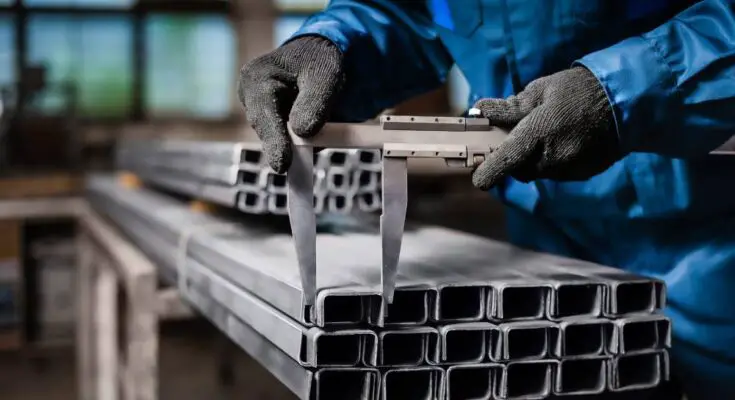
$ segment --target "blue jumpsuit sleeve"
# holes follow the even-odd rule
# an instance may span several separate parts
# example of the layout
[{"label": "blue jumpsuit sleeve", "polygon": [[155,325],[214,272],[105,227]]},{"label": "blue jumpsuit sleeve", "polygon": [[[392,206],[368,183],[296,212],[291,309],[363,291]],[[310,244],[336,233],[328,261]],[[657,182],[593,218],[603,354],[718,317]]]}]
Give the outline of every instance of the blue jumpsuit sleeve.
[{"label": "blue jumpsuit sleeve", "polygon": [[436,33],[425,1],[407,0],[332,0],[325,10],[310,17],[291,39],[306,35],[319,35],[330,40],[337,45],[345,57],[346,83],[336,109],[332,115],[333,119],[345,121],[362,121],[373,117],[380,112],[416,95],[438,88],[444,82],[452,64],[452,60]]},{"label": "blue jumpsuit sleeve", "polygon": [[735,132],[735,36],[735,0],[704,0],[693,5],[662,25],[645,34],[627,39],[613,46],[590,54],[577,61],[592,71],[604,86],[614,111],[621,144],[626,151],[651,152],[677,157],[694,157],[708,153],[726,142]]}]

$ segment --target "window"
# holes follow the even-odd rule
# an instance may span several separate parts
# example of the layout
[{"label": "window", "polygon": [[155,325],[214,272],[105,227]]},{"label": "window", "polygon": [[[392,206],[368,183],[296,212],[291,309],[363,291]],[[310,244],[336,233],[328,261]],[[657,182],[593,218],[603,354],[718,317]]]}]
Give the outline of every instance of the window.
[{"label": "window", "polygon": [[195,117],[211,119],[229,117],[231,110],[231,102],[236,83],[236,45],[234,33],[225,16],[202,16],[156,15],[146,18],[146,50],[147,62],[145,74],[145,101],[148,112],[152,117],[163,116],[191,115]]},{"label": "window", "polygon": [[65,15],[32,15],[28,22],[28,64],[33,65],[46,65],[48,81],[53,87],[43,94],[37,105],[45,112],[61,111],[66,104],[67,98],[58,89],[59,83],[73,83],[77,85],[80,114],[84,116],[101,117],[123,117],[129,114],[131,106],[132,78],[132,29],[130,21],[127,16],[90,16],[80,17]]},{"label": "window", "polygon": [[298,10],[309,11],[313,11],[320,10],[326,7],[329,1],[327,0],[275,0],[275,3],[278,8],[282,10],[293,11]]},{"label": "window", "polygon": [[46,7],[65,7],[96,8],[129,8],[134,4],[135,0],[22,0],[25,5],[29,7],[37,7],[41,6]]},{"label": "window", "polygon": [[6,86],[15,82],[16,78],[16,62],[15,39],[15,31],[14,20],[12,17],[4,15],[0,15],[0,86]]},{"label": "window", "polygon": [[278,47],[291,37],[301,27],[308,17],[304,16],[283,16],[276,20],[274,27],[274,33],[275,47]]}]

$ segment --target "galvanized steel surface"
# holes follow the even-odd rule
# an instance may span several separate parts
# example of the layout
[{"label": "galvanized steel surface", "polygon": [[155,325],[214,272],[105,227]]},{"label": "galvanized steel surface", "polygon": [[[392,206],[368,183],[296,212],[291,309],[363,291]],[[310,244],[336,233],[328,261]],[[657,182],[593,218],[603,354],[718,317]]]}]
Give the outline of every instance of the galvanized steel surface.
[{"label": "galvanized steel surface", "polygon": [[[255,143],[161,139],[157,140],[125,140],[118,144],[117,151],[117,167],[134,173],[147,182],[168,190],[207,200],[252,214],[269,214],[286,215],[288,211],[287,193],[289,185],[287,176],[274,173],[266,164],[259,145]],[[381,155],[379,150],[324,149],[315,155],[310,150],[307,156],[309,161],[314,157],[313,180],[313,191],[309,188],[310,200],[316,213],[327,211],[339,213],[349,213],[353,208],[368,212],[380,210]]]},{"label": "galvanized steel surface", "polygon": [[351,232],[318,235],[319,267],[317,302],[313,308],[304,308],[295,254],[288,233],[244,219],[236,221],[192,211],[181,201],[144,189],[126,189],[109,176],[90,177],[87,187],[90,204],[112,220],[160,266],[162,277],[179,288],[194,306],[303,399],[476,399],[480,398],[527,399],[569,394],[596,394],[605,391],[624,391],[655,387],[668,377],[669,320],[656,312],[665,302],[661,283],[597,265],[519,250],[509,245],[437,227],[411,227],[406,232],[395,299],[384,314],[375,264],[380,262],[377,233]]}]

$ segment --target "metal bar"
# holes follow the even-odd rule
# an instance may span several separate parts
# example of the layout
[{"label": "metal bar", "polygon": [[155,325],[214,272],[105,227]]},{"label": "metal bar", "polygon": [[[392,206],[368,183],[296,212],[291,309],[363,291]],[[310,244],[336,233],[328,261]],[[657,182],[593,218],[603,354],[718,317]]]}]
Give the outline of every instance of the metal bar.
[{"label": "metal bar", "polygon": [[444,399],[445,393],[445,371],[437,367],[413,367],[415,368],[393,369],[383,372],[381,386],[381,400],[439,400]]},{"label": "metal bar", "polygon": [[222,306],[195,291],[191,291],[189,299],[197,309],[211,321],[224,333],[270,372],[300,399],[305,400],[340,400],[346,398],[357,398],[369,400],[378,400],[377,386],[379,381],[379,375],[377,370],[368,368],[341,368],[319,369],[314,372],[301,366],[297,362],[274,346],[265,338],[256,331],[233,316]]},{"label": "metal bar", "polygon": [[434,364],[438,364],[439,349],[440,344],[438,330],[428,327],[416,327],[384,331],[379,333],[379,350],[378,365],[384,367],[395,367],[418,366],[425,363]]},{"label": "metal bar", "polygon": [[613,338],[609,344],[609,351],[614,354],[629,354],[639,352],[648,352],[652,350],[659,350],[671,347],[671,323],[670,319],[662,315],[649,315],[645,316],[635,316],[613,320],[616,329]]},{"label": "metal bar", "polygon": [[338,367],[357,366],[364,362],[369,365],[376,365],[377,344],[378,340],[374,332],[361,329],[347,329],[328,332],[318,328],[307,328],[281,313],[262,301],[222,279],[194,260],[188,260],[186,265],[188,276],[199,292],[203,293],[228,309],[236,317],[269,339],[274,345],[305,366],[323,366]]},{"label": "metal bar", "polygon": [[635,314],[649,314],[661,309],[665,304],[666,289],[663,281],[636,275],[617,269],[579,260],[565,258],[549,254],[544,254],[536,259],[533,263],[541,263],[560,272],[577,274],[588,277],[594,281],[604,283],[606,287],[605,294],[606,303],[602,314],[606,317],[617,317]]},{"label": "metal bar", "polygon": [[552,393],[554,372],[557,366],[558,361],[548,360],[539,360],[535,361],[523,361],[511,362],[505,365],[502,372],[500,382],[496,387],[496,398],[507,400],[514,399],[542,399],[547,397]]},{"label": "metal bar", "polygon": [[368,123],[360,124],[327,123],[318,134],[310,138],[301,138],[289,130],[292,141],[296,147],[306,145],[310,146],[337,149],[343,148],[356,149],[382,149],[385,143],[415,144],[422,145],[429,143],[440,145],[454,145],[459,144],[474,147],[497,147],[507,136],[507,132],[499,129],[494,129],[479,131],[447,131],[438,126],[436,131],[422,130],[405,130],[385,129],[379,124]]},{"label": "metal bar", "polygon": [[624,392],[636,390],[643,390],[658,387],[660,383],[669,379],[669,361],[668,352],[662,351],[624,355],[613,358],[609,369],[608,386],[609,390],[615,392]]},{"label": "metal bar", "polygon": [[383,213],[380,218],[380,227],[382,258],[381,279],[382,296],[385,304],[391,304],[393,299],[403,238],[407,208],[408,195],[407,188],[407,160],[403,158],[387,158],[383,160],[382,205]]},{"label": "metal bar", "polygon": [[288,211],[292,234],[295,246],[303,296],[302,302],[307,306],[313,306],[316,299],[317,272],[316,225],[316,218],[313,203],[313,174],[314,167],[312,159],[313,155],[313,148],[309,146],[294,149],[291,164],[288,175]]},{"label": "metal bar", "polygon": [[496,382],[502,373],[502,366],[498,364],[477,364],[473,365],[464,365],[450,366],[447,370],[447,400],[465,400],[492,399],[496,390]]},{"label": "metal bar", "polygon": [[441,348],[442,352],[441,357],[441,363],[454,364],[482,363],[486,358],[488,354],[494,354],[497,350],[499,346],[499,332],[497,326],[489,323],[478,322],[441,326],[439,330],[442,343]]},{"label": "metal bar", "polygon": [[558,339],[559,329],[556,324],[546,321],[525,321],[523,322],[505,323],[498,326],[500,333],[500,340],[502,349],[500,357],[497,361],[504,360],[533,360],[545,358],[553,352],[556,343]]},{"label": "metal bar", "polygon": [[609,359],[608,357],[589,357],[560,361],[555,376],[555,382],[554,393],[558,395],[597,395],[603,393],[607,388],[607,378],[608,374],[607,370]]},{"label": "metal bar", "polygon": [[[250,221],[240,224],[235,231],[224,234],[207,231],[206,226],[232,222],[209,215],[193,213],[183,204],[145,189],[133,190],[122,188],[111,178],[91,178],[89,182],[89,197],[96,207],[117,208],[122,218],[138,220],[175,245],[186,232],[194,232],[187,246],[188,256],[206,265],[225,279],[247,290],[301,323],[358,323],[370,317],[370,322],[379,326],[383,317],[374,310],[383,308],[379,298],[380,279],[376,267],[381,264],[380,241],[374,231],[362,232],[346,231],[339,234],[317,234],[320,271],[319,284],[322,301],[312,313],[305,309],[301,301],[302,293],[291,236],[271,226],[264,226]],[[431,307],[431,319],[436,321],[471,320],[478,321],[486,317],[504,321],[510,318],[538,318],[545,316],[552,285],[522,270],[524,265],[532,265],[536,269],[554,272],[562,263],[575,264],[575,260],[551,258],[544,254],[527,252],[502,243],[438,227],[415,226],[404,233],[401,263],[396,284],[398,290],[424,290]],[[408,319],[398,318],[398,322],[423,321],[424,296],[418,295]],[[586,264],[573,272],[593,279],[596,272],[606,272],[611,269],[593,264]]]},{"label": "metal bar", "polygon": [[[196,261],[188,259],[185,265],[189,285],[199,292],[216,301],[240,320],[253,327],[266,337],[277,347],[304,366],[357,366],[364,362],[370,365],[376,365],[377,337],[373,331],[353,329],[329,332],[314,328],[310,329],[289,318],[262,301],[235,286],[213,273]],[[140,243],[145,243],[150,251],[155,252],[162,265],[172,270],[176,269],[176,249],[162,241],[140,224],[132,225],[128,222],[127,226]],[[188,296],[186,290],[183,295]]]}]

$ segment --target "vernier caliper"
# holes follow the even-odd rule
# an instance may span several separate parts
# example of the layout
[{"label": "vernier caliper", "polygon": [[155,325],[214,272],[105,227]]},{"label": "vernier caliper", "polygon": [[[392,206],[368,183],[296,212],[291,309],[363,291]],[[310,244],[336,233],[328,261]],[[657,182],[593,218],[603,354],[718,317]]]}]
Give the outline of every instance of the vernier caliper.
[{"label": "vernier caliper", "polygon": [[479,165],[507,136],[507,132],[491,126],[486,118],[390,116],[383,116],[378,124],[353,124],[329,123],[313,138],[305,139],[290,133],[293,144],[293,154],[292,163],[287,174],[288,186],[288,206],[290,222],[299,268],[305,305],[313,305],[316,297],[316,217],[313,198],[314,148],[382,149],[382,214],[380,220],[382,255],[381,286],[384,304],[392,304],[408,201],[407,178],[407,158],[440,158],[445,160],[448,166],[470,168]]}]

